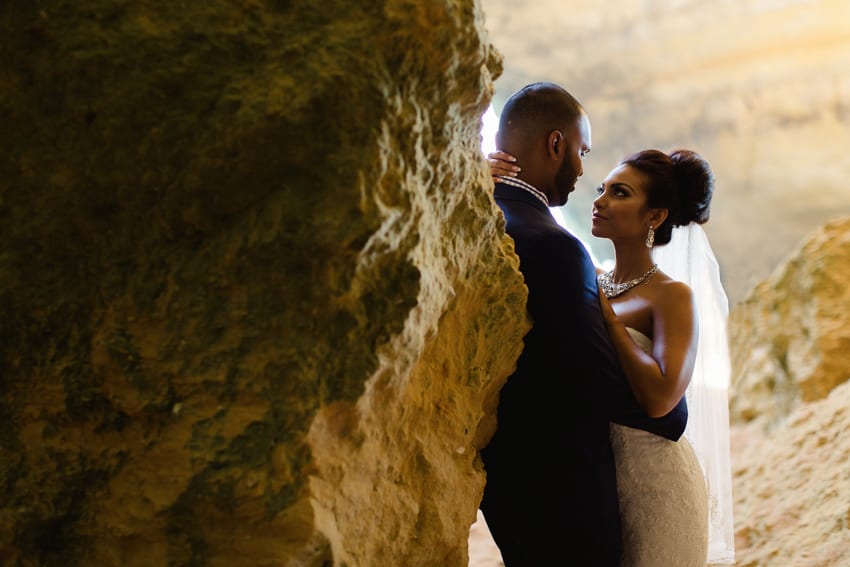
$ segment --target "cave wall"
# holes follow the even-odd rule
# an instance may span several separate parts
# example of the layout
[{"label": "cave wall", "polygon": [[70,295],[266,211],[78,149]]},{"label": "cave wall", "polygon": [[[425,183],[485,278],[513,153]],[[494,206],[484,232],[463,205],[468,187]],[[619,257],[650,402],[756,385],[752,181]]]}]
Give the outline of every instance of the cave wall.
[{"label": "cave wall", "polygon": [[22,565],[465,565],[467,536],[485,482],[477,452],[492,433],[495,398],[521,349],[526,294],[479,149],[480,117],[490,102],[501,59],[489,42],[477,2],[327,2],[242,0],[188,3],[93,0],[77,3],[11,1],[0,4],[0,123],[0,440],[0,563]]}]

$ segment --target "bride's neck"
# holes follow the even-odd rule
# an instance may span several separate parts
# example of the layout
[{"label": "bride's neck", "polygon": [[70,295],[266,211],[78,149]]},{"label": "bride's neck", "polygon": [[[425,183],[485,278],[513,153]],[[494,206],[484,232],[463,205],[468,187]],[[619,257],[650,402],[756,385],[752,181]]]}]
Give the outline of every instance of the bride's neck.
[{"label": "bride's neck", "polygon": [[618,242],[614,243],[615,251],[615,265],[612,276],[613,281],[620,283],[639,277],[652,267],[653,263],[651,255],[651,249],[647,248],[643,242]]}]

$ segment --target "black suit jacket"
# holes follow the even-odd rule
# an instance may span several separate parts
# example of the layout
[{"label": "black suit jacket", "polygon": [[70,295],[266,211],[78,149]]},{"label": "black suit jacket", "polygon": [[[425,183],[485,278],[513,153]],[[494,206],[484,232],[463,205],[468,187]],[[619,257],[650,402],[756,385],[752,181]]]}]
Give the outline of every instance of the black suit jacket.
[{"label": "black suit jacket", "polygon": [[500,393],[496,434],[481,453],[488,476],[481,508],[507,567],[547,565],[619,566],[621,535],[615,468],[609,438],[609,421],[615,421],[677,439],[685,425],[676,413],[656,421],[646,417],[629,390],[606,331],[599,303],[595,269],[583,244],[555,221],[547,207],[526,190],[497,182],[494,199],[506,217],[506,233],[512,237],[529,293],[527,307],[532,323],[515,370]]}]

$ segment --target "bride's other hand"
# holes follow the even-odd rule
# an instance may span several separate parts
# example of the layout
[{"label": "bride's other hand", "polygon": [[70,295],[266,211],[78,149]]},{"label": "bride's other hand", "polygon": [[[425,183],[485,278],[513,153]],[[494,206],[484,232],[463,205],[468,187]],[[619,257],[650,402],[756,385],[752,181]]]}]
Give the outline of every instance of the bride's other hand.
[{"label": "bride's other hand", "polygon": [[513,155],[500,150],[488,153],[487,157],[490,168],[491,175],[495,178],[499,176],[510,177],[516,177],[521,168],[515,164],[516,159]]}]

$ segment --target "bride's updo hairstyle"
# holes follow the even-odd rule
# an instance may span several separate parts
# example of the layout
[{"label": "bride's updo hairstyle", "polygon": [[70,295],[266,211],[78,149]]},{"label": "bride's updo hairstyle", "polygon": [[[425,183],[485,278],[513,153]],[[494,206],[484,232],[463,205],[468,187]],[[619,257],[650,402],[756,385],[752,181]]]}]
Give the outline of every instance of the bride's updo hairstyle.
[{"label": "bride's updo hairstyle", "polygon": [[680,149],[667,154],[658,150],[645,150],[631,155],[621,162],[641,172],[646,180],[647,206],[651,208],[668,208],[668,217],[659,227],[655,227],[655,245],[669,244],[673,227],[686,225],[693,223],[702,224],[709,220],[710,204],[713,192],[714,177],[708,162],[697,153],[690,150]]}]

